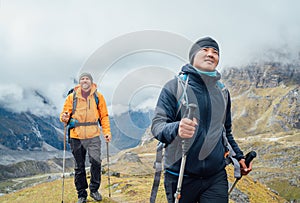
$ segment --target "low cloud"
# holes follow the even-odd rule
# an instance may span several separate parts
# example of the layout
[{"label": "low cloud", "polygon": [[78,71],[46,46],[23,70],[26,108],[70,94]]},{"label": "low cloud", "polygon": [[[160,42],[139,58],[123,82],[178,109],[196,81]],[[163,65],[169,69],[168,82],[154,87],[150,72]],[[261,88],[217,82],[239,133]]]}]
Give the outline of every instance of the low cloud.
[{"label": "low cloud", "polygon": [[[300,20],[298,13],[300,2],[296,0],[292,0],[288,2],[271,0],[261,1],[257,0],[246,2],[237,0],[200,2],[196,0],[164,2],[160,1],[143,1],[133,0],[133,3],[112,1],[104,2],[93,0],[88,2],[76,1],[69,2],[63,1],[56,1],[40,2],[30,0],[26,1],[1,1],[0,8],[0,21],[1,25],[0,40],[0,68],[0,102],[4,107],[19,112],[30,111],[42,115],[57,113],[61,110],[67,91],[74,86],[74,80],[92,55],[107,42],[129,33],[145,30],[157,30],[170,32],[192,41],[208,35],[214,37],[219,43],[221,51],[219,69],[229,66],[241,66],[253,61],[258,61],[262,58],[284,61],[288,57],[287,61],[299,59],[300,41]],[[127,96],[134,93],[135,89],[128,90],[122,82],[134,71],[147,66],[169,68],[175,76],[183,62],[169,57],[150,57],[146,54],[123,58],[108,71],[100,81],[96,81],[99,85],[99,89],[104,95],[109,106],[113,107],[113,113],[119,113],[130,108]],[[157,74],[151,75],[147,72],[146,74],[134,74],[141,80],[146,80],[152,77],[160,77],[161,81],[165,82],[169,79],[170,75]],[[140,100],[134,103],[134,108],[141,109],[151,105],[151,93],[145,92],[145,103]],[[172,45],[188,55],[188,50],[178,45],[178,41],[174,40]],[[41,96],[37,96],[35,90],[49,100],[49,105],[45,104]],[[125,45],[118,43],[113,51],[120,49]],[[150,83],[157,87],[161,87],[162,83]],[[284,54],[271,54],[277,51]],[[107,68],[98,66],[95,68]]]}]

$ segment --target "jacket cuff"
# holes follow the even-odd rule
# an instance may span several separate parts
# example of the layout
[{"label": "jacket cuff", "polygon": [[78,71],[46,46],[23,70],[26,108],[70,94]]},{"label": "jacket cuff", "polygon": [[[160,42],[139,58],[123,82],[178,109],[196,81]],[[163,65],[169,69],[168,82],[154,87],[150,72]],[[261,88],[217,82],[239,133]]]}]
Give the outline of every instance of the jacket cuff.
[{"label": "jacket cuff", "polygon": [[238,155],[236,155],[235,157],[239,162],[241,159],[245,159],[245,156],[242,154]]}]

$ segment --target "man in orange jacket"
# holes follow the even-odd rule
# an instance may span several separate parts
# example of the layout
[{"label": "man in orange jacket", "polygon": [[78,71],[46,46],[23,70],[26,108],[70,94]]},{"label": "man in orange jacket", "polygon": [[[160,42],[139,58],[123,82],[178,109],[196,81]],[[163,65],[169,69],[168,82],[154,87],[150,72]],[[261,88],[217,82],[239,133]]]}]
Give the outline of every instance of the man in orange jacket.
[{"label": "man in orange jacket", "polygon": [[[60,120],[66,124],[68,123],[71,127],[70,132],[70,145],[75,161],[75,184],[78,195],[78,203],[85,203],[87,199],[87,193],[86,189],[89,187],[91,197],[97,201],[101,201],[102,197],[98,190],[100,186],[101,178],[101,145],[99,121],[101,125],[104,137],[107,143],[111,141],[111,133],[108,112],[105,100],[102,94],[97,91],[97,85],[93,83],[93,79],[90,73],[82,73],[79,78],[79,84],[73,89],[74,94],[69,94],[65,101],[62,113],[60,115]],[[90,171],[91,173],[90,184],[87,183],[85,167],[85,159],[87,151],[89,156],[89,160],[91,164]],[[98,101],[95,101],[97,97]]]}]

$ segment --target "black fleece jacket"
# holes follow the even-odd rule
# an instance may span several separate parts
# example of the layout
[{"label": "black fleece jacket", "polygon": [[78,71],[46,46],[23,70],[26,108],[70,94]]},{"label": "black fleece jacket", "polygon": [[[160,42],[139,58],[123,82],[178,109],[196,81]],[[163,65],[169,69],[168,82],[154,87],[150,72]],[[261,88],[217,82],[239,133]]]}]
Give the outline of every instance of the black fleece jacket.
[{"label": "black fleece jacket", "polygon": [[[182,72],[189,75],[187,94],[189,103],[195,103],[197,106],[196,117],[198,121],[198,125],[194,137],[186,141],[190,144],[189,145],[185,169],[185,175],[200,177],[207,177],[215,174],[224,169],[226,165],[224,156],[225,148],[222,137],[222,133],[226,133],[226,137],[236,154],[236,158],[239,160],[243,157],[243,153],[238,146],[233,137],[231,127],[232,127],[231,112],[231,102],[229,92],[227,97],[225,98],[218,84],[220,77],[218,72],[216,78],[199,73],[196,69],[189,64],[182,67]],[[182,153],[181,142],[182,139],[178,136],[179,123],[183,115],[184,108],[181,109],[181,113],[176,115],[178,107],[177,94],[177,88],[178,84],[176,77],[166,83],[161,92],[158,100],[151,128],[154,137],[167,145],[165,151],[164,164],[165,170],[179,174]]]}]

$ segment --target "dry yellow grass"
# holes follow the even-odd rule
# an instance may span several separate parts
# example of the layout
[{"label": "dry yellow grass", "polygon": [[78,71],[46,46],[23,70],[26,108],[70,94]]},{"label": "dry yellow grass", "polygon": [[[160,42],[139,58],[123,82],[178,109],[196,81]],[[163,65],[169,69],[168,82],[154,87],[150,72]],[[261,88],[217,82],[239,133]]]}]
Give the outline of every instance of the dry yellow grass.
[{"label": "dry yellow grass", "polygon": [[[149,200],[152,184],[154,174],[136,175],[130,174],[134,171],[129,170],[128,173],[121,173],[120,177],[111,176],[110,180],[112,197],[108,199],[108,180],[106,175],[102,175],[102,182],[100,191],[104,198],[102,202],[107,203],[109,202],[114,203],[147,203]],[[51,182],[44,183],[0,197],[0,202],[5,203],[22,203],[26,202],[45,203],[54,203],[61,202],[62,198],[62,179]],[[255,182],[251,177],[243,177],[235,187],[250,197],[250,203],[282,203],[286,201],[272,192],[259,182]],[[64,203],[72,203],[77,201],[77,197],[73,181],[73,177],[65,178],[64,199]],[[165,203],[166,199],[163,184],[163,177],[161,177],[161,182],[157,196],[157,203]],[[234,180],[233,175],[233,170],[232,166],[227,167],[229,181],[233,183]],[[87,202],[93,202],[93,200],[89,197]],[[229,203],[235,203],[231,199]],[[138,152],[138,148],[133,150]],[[143,152],[139,156],[143,157]]]},{"label": "dry yellow grass", "polygon": [[[121,178],[111,177],[111,189],[112,197],[108,199],[107,176],[102,176],[103,179],[100,191],[104,198],[102,202],[105,203],[111,202],[112,203],[118,202],[123,203],[144,203],[149,202],[150,192],[152,186],[153,176],[143,176],[119,177]],[[52,182],[44,183],[28,188],[0,197],[0,202],[5,203],[22,203],[26,202],[45,203],[54,203],[61,202],[62,198],[62,180],[58,180]],[[263,202],[274,203],[285,202],[285,200],[279,197],[266,188],[266,187],[258,182],[254,182],[250,177],[243,177],[236,186],[236,188],[246,193],[249,197],[251,203],[265,203]],[[66,203],[70,203],[77,202],[77,198],[75,188],[73,182],[73,178],[65,178],[64,201]],[[166,201],[163,185],[163,177],[161,183],[157,196],[157,203],[165,203]],[[232,169],[230,166],[228,169],[229,178],[230,182],[233,182],[233,177],[229,174],[233,174]],[[88,196],[88,202],[93,202],[93,200]]]}]

